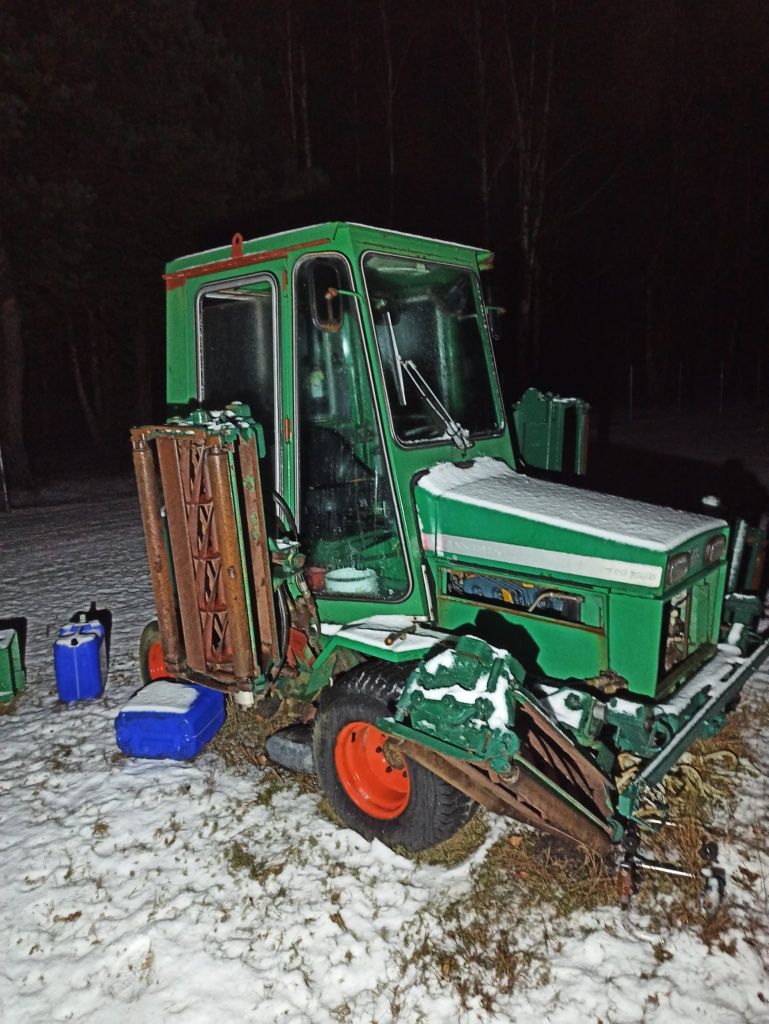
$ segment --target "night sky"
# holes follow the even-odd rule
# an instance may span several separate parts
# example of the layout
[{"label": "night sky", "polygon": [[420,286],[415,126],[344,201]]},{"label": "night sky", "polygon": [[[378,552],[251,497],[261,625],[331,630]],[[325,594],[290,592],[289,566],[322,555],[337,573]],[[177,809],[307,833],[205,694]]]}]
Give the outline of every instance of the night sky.
[{"label": "night sky", "polygon": [[[632,363],[638,404],[712,407],[723,371],[726,402],[756,402],[769,391],[767,336],[769,22],[765,0],[524,0],[513,2],[346,0],[261,2],[27,3],[6,0],[0,11],[0,299],[2,303],[0,436],[19,473],[18,425],[37,478],[59,471],[74,441],[103,468],[127,465],[126,428],[163,410],[163,265],[170,257],[228,242],[235,230],[249,237],[329,219],[350,219],[490,247],[498,254],[486,291],[508,309],[496,351],[509,401],[530,384],[586,397],[604,419],[615,411]],[[12,395],[23,394],[21,421]]]}]

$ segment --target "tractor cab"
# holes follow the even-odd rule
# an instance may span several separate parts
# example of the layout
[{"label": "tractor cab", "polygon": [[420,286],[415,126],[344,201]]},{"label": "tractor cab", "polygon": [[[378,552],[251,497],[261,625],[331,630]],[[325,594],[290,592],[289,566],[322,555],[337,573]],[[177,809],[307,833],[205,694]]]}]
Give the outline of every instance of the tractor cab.
[{"label": "tractor cab", "polygon": [[206,253],[170,263],[166,277],[168,292],[168,398],[173,410],[183,415],[196,406],[216,411],[235,401],[245,404],[264,432],[266,455],[261,464],[268,520],[275,516],[271,494],[290,510],[301,539],[309,584],[324,607],[323,620],[341,622],[366,615],[365,605],[384,606],[388,613],[428,614],[428,597],[419,558],[419,528],[410,492],[414,473],[444,461],[460,461],[480,455],[495,455],[512,465],[513,456],[495,372],[478,272],[490,263],[490,254],[481,250],[348,224],[327,224],[250,243],[234,242],[231,252]]}]

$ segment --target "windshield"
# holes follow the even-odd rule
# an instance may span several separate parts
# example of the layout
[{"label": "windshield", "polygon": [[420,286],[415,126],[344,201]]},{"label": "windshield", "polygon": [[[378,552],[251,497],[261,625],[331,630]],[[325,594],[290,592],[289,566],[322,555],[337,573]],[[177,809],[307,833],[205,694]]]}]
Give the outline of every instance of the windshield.
[{"label": "windshield", "polygon": [[500,427],[491,378],[491,368],[481,329],[481,310],[472,272],[466,269],[422,260],[371,253],[364,258],[363,265],[396,437],[406,443],[446,440],[462,448],[471,447],[471,437],[495,433]]}]

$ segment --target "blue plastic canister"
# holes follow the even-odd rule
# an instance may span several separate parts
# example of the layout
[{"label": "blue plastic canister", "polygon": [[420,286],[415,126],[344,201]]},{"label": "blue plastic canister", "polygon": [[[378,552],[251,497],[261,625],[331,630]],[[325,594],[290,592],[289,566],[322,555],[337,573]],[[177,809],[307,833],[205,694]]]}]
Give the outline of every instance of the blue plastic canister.
[{"label": "blue plastic canister", "polygon": [[60,628],[53,649],[57,689],[61,700],[66,702],[99,697],[103,692],[106,680],[107,670],[104,627],[98,620],[66,625]]},{"label": "blue plastic canister", "polygon": [[140,758],[166,758],[184,760],[194,757],[218,731],[225,719],[225,707],[224,694],[198,685],[158,679],[144,687],[127,702],[116,717],[115,726],[117,746],[128,756]]}]

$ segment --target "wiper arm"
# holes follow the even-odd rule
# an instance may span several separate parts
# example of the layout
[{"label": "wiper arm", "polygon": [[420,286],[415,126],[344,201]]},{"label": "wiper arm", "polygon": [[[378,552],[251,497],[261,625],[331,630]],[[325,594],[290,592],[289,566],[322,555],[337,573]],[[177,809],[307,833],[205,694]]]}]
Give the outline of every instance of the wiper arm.
[{"label": "wiper arm", "polygon": [[418,368],[412,359],[404,360],[399,350],[389,309],[385,315],[393,351],[396,388],[400,405],[404,407],[407,403],[403,374],[404,369],[420,394],[444,425],[447,434],[460,451],[466,451],[473,446],[467,430],[454,420]]},{"label": "wiper arm", "polygon": [[394,358],[394,364],[396,387],[399,402],[402,407],[407,404],[402,370],[403,362],[398,346],[392,321],[390,311],[387,309],[386,317]]}]

